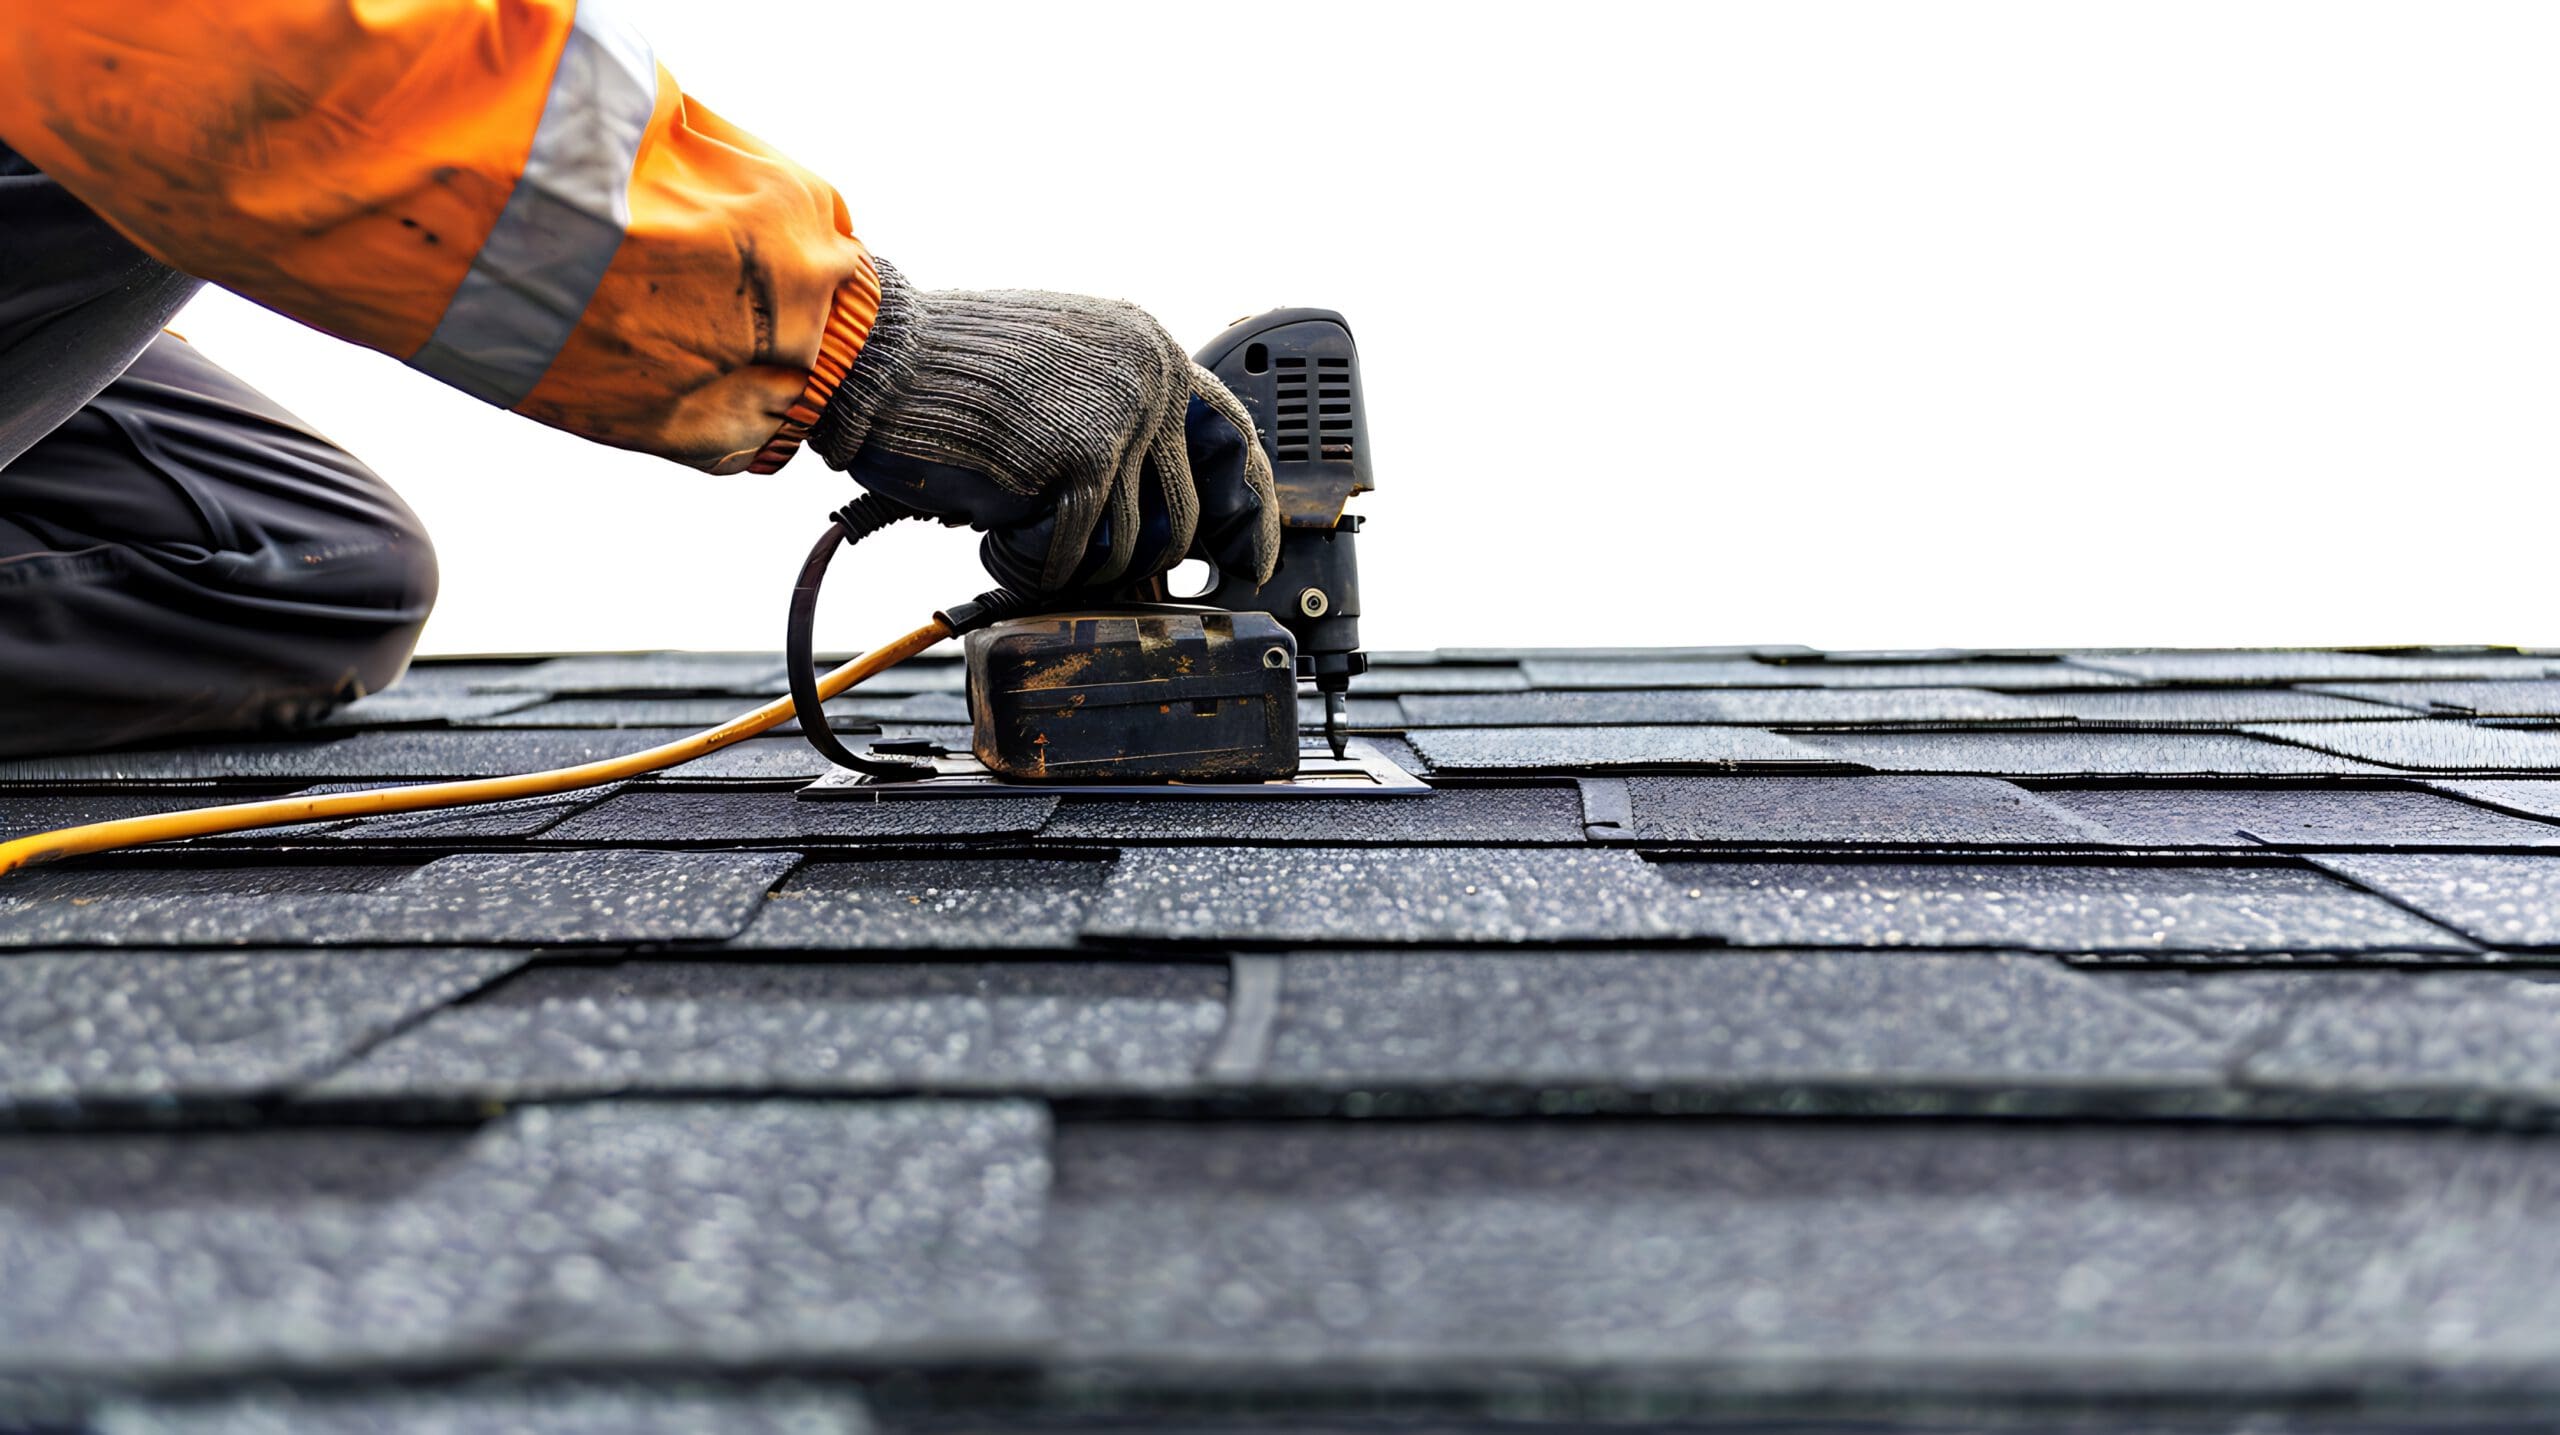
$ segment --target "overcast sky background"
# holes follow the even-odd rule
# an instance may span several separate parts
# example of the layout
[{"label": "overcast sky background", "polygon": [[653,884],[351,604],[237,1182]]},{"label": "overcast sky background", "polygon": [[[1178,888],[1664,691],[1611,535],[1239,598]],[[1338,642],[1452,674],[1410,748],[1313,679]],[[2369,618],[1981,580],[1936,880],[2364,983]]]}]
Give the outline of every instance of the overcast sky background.
[{"label": "overcast sky background", "polygon": [[[1292,302],[1344,309],[1360,340],[1380,491],[1361,501],[1367,637],[1375,647],[1794,641],[1830,647],[2560,641],[2549,566],[2560,447],[2560,7],[2532,4],[1380,4],[896,4],[870,0],[620,0],[691,95],[785,149],[843,190],[863,238],[926,287],[1035,286],[1133,298],[1194,344],[1243,313]],[[393,479],[436,532],[446,580],[427,652],[778,647],[792,571],[849,483],[807,455],[773,478],[711,478],[544,430],[226,296],[208,293],[177,327]],[[969,537],[912,527],[869,542],[832,591],[821,642],[857,648],[984,586]]]}]

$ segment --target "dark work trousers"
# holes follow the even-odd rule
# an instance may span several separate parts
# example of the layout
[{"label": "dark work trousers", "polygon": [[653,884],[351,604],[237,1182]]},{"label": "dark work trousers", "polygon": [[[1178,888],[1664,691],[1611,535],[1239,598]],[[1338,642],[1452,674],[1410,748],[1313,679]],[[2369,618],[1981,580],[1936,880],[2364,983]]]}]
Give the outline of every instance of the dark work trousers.
[{"label": "dark work trousers", "polygon": [[67,193],[0,147],[0,755],[77,751],[195,734],[288,728],[391,683],[403,672],[437,592],[434,552],[415,514],[365,466],[162,327],[198,285],[143,254]]}]

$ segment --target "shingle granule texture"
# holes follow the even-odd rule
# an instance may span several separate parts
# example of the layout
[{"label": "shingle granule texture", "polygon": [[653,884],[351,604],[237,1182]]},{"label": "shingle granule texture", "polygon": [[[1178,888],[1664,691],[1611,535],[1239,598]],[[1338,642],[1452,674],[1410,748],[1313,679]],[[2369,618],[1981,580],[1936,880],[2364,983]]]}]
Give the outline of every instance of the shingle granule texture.
[{"label": "shingle granule texture", "polygon": [[[2543,1428],[2560,1414],[2560,657],[2512,650],[1845,653],[1703,642],[1688,648],[1383,652],[1352,689],[1364,738],[1435,785],[1426,798],[1253,800],[1035,790],[966,800],[801,801],[825,761],[787,730],[645,779],[484,809],[317,823],[64,861],[0,878],[0,1431],[92,1435],[1112,1432],[1121,1435],[2004,1430],[2355,1435]],[[314,789],[497,775],[628,752],[745,710],[782,690],[773,654],[432,659],[315,731],[0,761],[0,831],[13,833]],[[965,739],[961,666],[935,655],[831,705],[853,738]],[[1230,129],[1247,166],[1347,141],[1341,113],[1255,102]]]}]

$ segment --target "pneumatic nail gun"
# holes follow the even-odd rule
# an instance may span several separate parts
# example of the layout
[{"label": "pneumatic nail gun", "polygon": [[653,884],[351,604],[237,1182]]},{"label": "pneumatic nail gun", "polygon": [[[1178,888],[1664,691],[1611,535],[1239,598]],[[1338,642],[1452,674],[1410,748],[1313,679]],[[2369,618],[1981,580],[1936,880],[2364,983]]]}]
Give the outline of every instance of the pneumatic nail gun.
[{"label": "pneumatic nail gun", "polygon": [[[1355,341],[1342,314],[1325,309],[1289,308],[1238,321],[1195,355],[1244,402],[1270,461],[1284,521],[1277,567],[1268,583],[1220,572],[1197,597],[1174,598],[1156,577],[1112,595],[1110,602],[1042,612],[1025,596],[1001,591],[945,612],[945,621],[963,637],[972,744],[965,756],[923,740],[875,743],[869,755],[852,755],[818,717],[814,692],[801,693],[815,583],[807,574],[794,612],[791,663],[803,732],[846,771],[819,783],[808,795],[983,791],[1018,784],[1106,786],[1121,790],[1403,792],[1426,790],[1365,743],[1356,758],[1348,729],[1348,687],[1369,665],[1361,646],[1357,541],[1363,519],[1345,510],[1350,499],[1374,486]],[[1310,682],[1323,707],[1324,746],[1305,747],[1298,736],[1300,681]]]}]

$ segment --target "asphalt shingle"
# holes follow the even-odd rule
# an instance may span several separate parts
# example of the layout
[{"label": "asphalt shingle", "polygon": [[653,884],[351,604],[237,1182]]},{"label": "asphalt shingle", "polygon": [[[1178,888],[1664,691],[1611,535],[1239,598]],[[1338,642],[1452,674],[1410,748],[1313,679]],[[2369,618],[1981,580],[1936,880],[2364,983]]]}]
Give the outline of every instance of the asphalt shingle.
[{"label": "asphalt shingle", "polygon": [[326,1098],[509,1100],[605,1093],[881,1092],[913,1089],[1060,1092],[1132,1091],[1188,1085],[1226,1022],[1225,964],[991,962],[779,964],[740,962],[637,961],[610,967],[542,966],[401,1033],[313,1090]]},{"label": "asphalt shingle", "polygon": [[1361,739],[1406,773],[1427,777],[1433,769],[1420,752],[1401,736],[1371,734]]},{"label": "asphalt shingle", "polygon": [[[1804,733],[1794,740],[1835,761],[1879,771],[2007,776],[2097,777],[2112,776],[2346,776],[2386,774],[2389,770],[2342,756],[2236,734],[2093,731],[2076,732]],[[2341,724],[2345,727],[2401,726],[2405,724]],[[2270,726],[2266,733],[2288,731],[2286,726]]]},{"label": "asphalt shingle", "polygon": [[2135,684],[2132,677],[2054,662],[1820,663],[1767,663],[1744,659],[1616,659],[1558,657],[1523,661],[1522,668],[1533,688],[1544,690],[1685,688],[1886,688],[1941,687],[2040,692],[2055,689],[2097,689]]},{"label": "asphalt shingle", "polygon": [[1773,1093],[1846,1086],[1871,1092],[1889,1085],[2013,1090],[2045,1080],[2136,1086],[2211,1085],[2220,1079],[2218,1045],[2048,958],[2003,954],[1822,953],[1589,953],[1560,958],[1471,953],[1309,953],[1288,958],[1265,1081],[1283,1085],[1458,1084],[1594,1085],[1632,1091],[1703,1083]]},{"label": "asphalt shingle", "polygon": [[1528,689],[1528,680],[1516,665],[1466,664],[1389,664],[1376,661],[1382,655],[1372,654],[1373,668],[1356,683],[1360,691],[1375,695],[1396,696],[1420,694],[1513,692]]},{"label": "asphalt shingle", "polygon": [[858,1394],[779,1381],[716,1385],[706,1382],[586,1380],[480,1381],[465,1385],[361,1385],[304,1391],[270,1385],[239,1394],[205,1397],[119,1398],[103,1408],[92,1425],[95,1435],[705,1435],[868,1435],[875,1428]]},{"label": "asphalt shingle", "polygon": [[677,792],[629,791],[545,832],[544,842],[568,844],[688,845],[812,841],[910,841],[1026,834],[1039,830],[1060,802],[1056,794],[987,797],[956,801],[883,799],[806,801],[789,792]]},{"label": "asphalt shingle", "polygon": [[2421,719],[2392,723],[2303,723],[2246,728],[2251,733],[2390,767],[2421,771],[2560,770],[2560,732],[2496,728],[2468,722]]},{"label": "asphalt shingle", "polygon": [[2560,1326],[2560,1234],[2543,1215],[2560,1191],[2560,1148],[2530,1139],[2453,1132],[1899,1124],[1514,1122],[1510,1123],[1309,1123],[1259,1128],[1119,1123],[1061,1128],[1046,1263],[1070,1348],[1093,1359],[1148,1362],[1217,1360],[1386,1371],[1495,1356],[1505,1367],[1760,1371],[1767,1380],[1837,1388],[1842,1369],[1903,1371],[1911,1359],[1953,1383],[2001,1380],[2020,1360],[2079,1389],[2166,1366],[2274,1373],[2502,1331],[2538,1354]]},{"label": "asphalt shingle", "polygon": [[412,685],[404,683],[384,692],[370,695],[330,712],[316,725],[324,729],[417,726],[483,721],[540,703],[539,695],[498,691],[476,693],[453,685]]},{"label": "asphalt shingle", "polygon": [[[896,1430],[1276,1428],[1329,1420],[1507,1431],[1688,1420],[2125,1424],[2159,1411],[2286,1431],[2317,1415],[2533,1418],[2560,1405],[2560,1138],[2560,883],[2555,655],[2504,653],[1835,653],[1764,647],[1378,654],[1353,716],[1436,792],[1416,800],[1123,798],[1049,789],[980,800],[799,801],[824,761],[787,730],[654,779],[477,811],[337,821],[86,859],[0,876],[0,1430],[757,1429]],[[519,771],[632,751],[726,718],[779,690],[779,663],[758,653],[432,662],[316,734],[0,763],[0,829],[32,830],[241,797]],[[834,705],[838,726],[962,743],[959,664],[941,656],[895,669]]]},{"label": "asphalt shingle", "polygon": [[13,955],[0,959],[0,1106],[44,1102],[114,1102],[258,1095],[322,1073],[388,1033],[521,966],[524,953],[477,951],[286,951],[207,953],[96,952]]},{"label": "asphalt shingle", "polygon": [[1688,894],[1689,925],[1738,945],[1998,948],[2052,952],[2465,951],[2472,944],[2391,905],[2310,872],[2275,867],[2115,866],[2013,863],[1799,863],[1666,860],[1660,868],[1664,881]]},{"label": "asphalt shingle", "polygon": [[1568,786],[1446,788],[1420,798],[1312,798],[1281,801],[1121,799],[1066,796],[1040,832],[1042,840],[1086,843],[1220,842],[1225,843],[1349,845],[1482,845],[1578,844],[1585,840],[1578,793]]},{"label": "asphalt shingle", "polygon": [[2323,693],[2276,688],[2210,688],[2056,694],[2038,699],[2038,706],[2059,710],[2084,727],[2143,729],[2229,729],[2247,724],[2310,721],[2399,721],[2410,716],[2405,709]]},{"label": "asphalt shingle", "polygon": [[422,694],[428,692],[459,694],[508,692],[510,684],[522,674],[548,660],[530,657],[455,658],[428,656],[415,659],[388,693]]},{"label": "asphalt shingle", "polygon": [[2159,682],[2248,685],[2377,681],[2537,679],[2549,675],[2552,660],[2512,654],[2394,654],[2316,650],[2176,650],[2171,651],[2071,655],[2066,661],[2080,668]]},{"label": "asphalt shingle", "polygon": [[1362,848],[1200,848],[1191,850],[1135,849],[1125,853],[1084,930],[1087,937],[1129,940],[1329,944],[1568,941],[1659,938],[1706,934],[1640,858],[1620,850],[1441,848],[1386,852]]},{"label": "asphalt shingle", "polygon": [[273,868],[251,877],[236,869],[177,870],[41,869],[15,877],[0,893],[0,948],[47,946],[355,946],[406,943],[460,945],[630,942],[719,939],[743,929],[770,887],[798,862],[797,854],[620,852],[458,854],[413,867]]},{"label": "asphalt shingle", "polygon": [[[2118,994],[2189,1026],[2236,1055],[2258,1044],[2283,1022],[2299,989],[2288,970],[2227,969],[2162,969],[2116,965],[2084,968]],[[2319,980],[2353,982],[2357,972],[2332,970],[2313,973]]]},{"label": "asphalt shingle", "polygon": [[[205,840],[213,842],[254,843],[290,834],[295,840],[312,839],[331,842],[430,843],[464,844],[495,839],[532,837],[620,791],[626,784],[617,783],[557,795],[523,798],[448,810],[432,810],[317,823]],[[347,784],[310,788],[308,796],[353,789]]]},{"label": "asphalt shingle", "polygon": [[1636,839],[1641,842],[1932,848],[2093,846],[2103,840],[2095,829],[2014,784],[1994,778],[1879,775],[1834,776],[1635,776],[1627,779]]},{"label": "asphalt shingle", "polygon": [[2444,713],[2488,717],[2560,717],[2560,681],[2544,679],[2521,681],[2382,683],[2319,685],[2316,690],[2423,713]]},{"label": "asphalt shingle", "polygon": [[1689,662],[1699,660],[1729,660],[1810,658],[1821,656],[1816,650],[1796,643],[1651,646],[1498,647],[1440,647],[1423,654],[1399,653],[1372,660],[1386,666],[1416,662],[1522,664],[1530,661],[1579,660],[1610,662]]},{"label": "asphalt shingle", "polygon": [[253,800],[248,794],[194,790],[132,792],[114,791],[50,791],[38,788],[0,789],[0,840],[82,825]]},{"label": "asphalt shingle", "polygon": [[[624,728],[633,727],[706,728],[722,724],[761,704],[755,696],[704,696],[700,697],[596,697],[552,699],[514,708],[476,721],[470,725],[521,728]],[[831,726],[840,731],[864,729],[882,721],[968,722],[965,704],[958,693],[876,694],[858,688],[854,693],[825,703]],[[797,731],[796,718],[777,731]]]},{"label": "asphalt shingle", "polygon": [[769,654],[660,652],[637,654],[597,654],[562,657],[481,679],[474,687],[481,692],[529,692],[553,695],[641,693],[648,694],[697,693],[749,696],[774,696],[784,691],[784,666]]},{"label": "asphalt shingle", "polygon": [[1965,723],[2019,723],[2066,718],[2067,710],[2051,702],[1963,688],[1919,688],[1728,690],[1665,688],[1652,690],[1608,690],[1412,696],[1401,701],[1403,716],[1414,727],[1556,727],[1703,724],[1854,727]]},{"label": "asphalt shingle", "polygon": [[2401,790],[2215,788],[2047,790],[2039,794],[2046,802],[2070,812],[2103,831],[2109,841],[2133,847],[2174,848],[2268,846],[2291,849],[2382,847],[2535,847],[2560,845],[2560,824],[2536,823],[2429,793]]},{"label": "asphalt shingle", "polygon": [[1575,728],[1419,728],[1407,736],[1433,771],[1572,771],[1635,767],[1694,767],[1733,769],[1746,767],[1815,768],[1845,765],[1801,742],[1760,729],[1731,726],[1624,726]]},{"label": "asphalt shingle", "polygon": [[570,730],[428,729],[359,732],[327,740],[230,742],[166,749],[149,749],[0,760],[0,783],[156,783],[205,781],[275,783],[371,780],[383,781],[504,776],[570,766],[630,754],[692,733],[691,729]]},{"label": "asphalt shingle", "polygon": [[2333,855],[2311,859],[2324,868],[2492,946],[2535,948],[2560,947],[2560,856],[2413,852],[2409,854]]},{"label": "asphalt shingle", "polygon": [[508,1362],[884,1355],[966,1345],[1003,1353],[1048,1333],[1044,1297],[1031,1262],[1048,1178],[1047,1123],[1036,1105],[910,1102],[894,1105],[705,1102],[522,1110],[483,1130],[266,1131],[227,1136],[97,1135],[71,1145],[39,1136],[0,1138],[0,1371],[161,1372],[447,1363],[503,1355]]},{"label": "asphalt shingle", "polygon": [[2560,820],[2560,780],[2513,779],[2461,780],[2436,779],[2426,784],[2430,789],[2496,808],[2528,816]]},{"label": "asphalt shingle", "polygon": [[1113,864],[1107,861],[954,856],[934,859],[811,862],[770,895],[743,935],[728,945],[744,949],[825,951],[904,949],[1061,949],[1075,946],[1087,912],[1110,877]]},{"label": "asphalt shingle", "polygon": [[[965,667],[956,658],[938,659],[929,657],[903,663],[864,682],[857,691],[866,695],[894,695],[938,692],[959,693],[965,691]],[[819,668],[823,671],[846,660],[850,654],[820,655]],[[776,694],[786,690],[777,685]]]},{"label": "asphalt shingle", "polygon": [[2449,1092],[2464,1098],[2507,1096],[2550,1107],[2560,1095],[2560,983],[2547,976],[2484,972],[2259,974],[2247,979],[2282,986],[2286,1017],[2268,1039],[2251,1045],[2240,1073],[2249,1082],[2297,1089],[2378,1091],[2399,1094]]},{"label": "asphalt shingle", "polygon": [[[671,781],[728,780],[755,780],[779,782],[800,782],[834,772],[833,764],[797,735],[756,737],[664,770],[659,776]],[[859,741],[847,744],[859,750],[865,745]]]},{"label": "asphalt shingle", "polygon": [[2245,1087],[2287,1094],[2363,1094],[2387,1099],[2383,1111],[2401,1115],[2481,1110],[2499,1102],[2525,1105],[2539,1114],[2560,1105],[2560,979],[2548,974],[2467,970],[2322,972],[2298,971],[2107,975],[2104,980],[2134,999],[2212,1033],[2235,1053],[2233,1079]]}]

